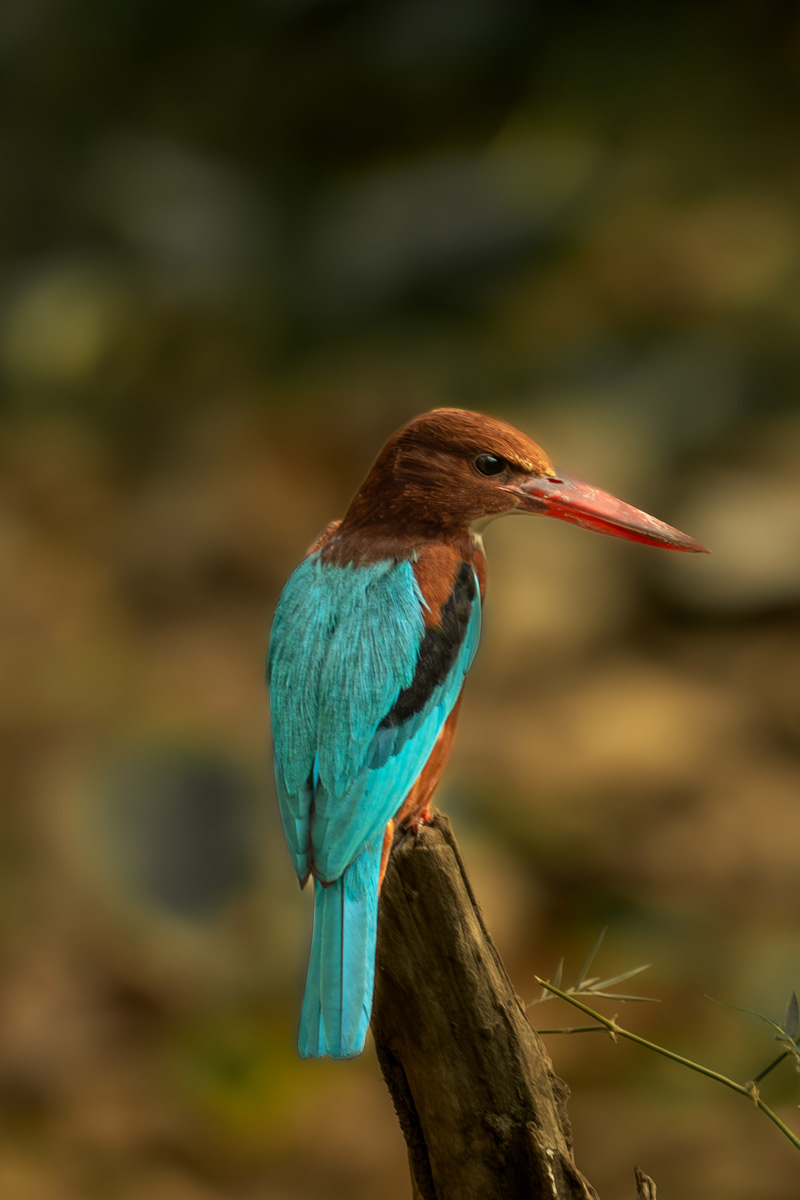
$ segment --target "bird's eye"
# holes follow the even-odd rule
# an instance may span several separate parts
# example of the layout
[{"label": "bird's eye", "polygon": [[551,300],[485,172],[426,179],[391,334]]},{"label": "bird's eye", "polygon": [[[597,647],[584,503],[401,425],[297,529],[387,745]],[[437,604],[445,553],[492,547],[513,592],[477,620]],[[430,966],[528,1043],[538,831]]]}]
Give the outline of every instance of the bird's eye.
[{"label": "bird's eye", "polygon": [[505,469],[506,463],[503,458],[488,453],[484,453],[477,456],[474,461],[475,468],[482,474],[489,477],[497,475]]}]

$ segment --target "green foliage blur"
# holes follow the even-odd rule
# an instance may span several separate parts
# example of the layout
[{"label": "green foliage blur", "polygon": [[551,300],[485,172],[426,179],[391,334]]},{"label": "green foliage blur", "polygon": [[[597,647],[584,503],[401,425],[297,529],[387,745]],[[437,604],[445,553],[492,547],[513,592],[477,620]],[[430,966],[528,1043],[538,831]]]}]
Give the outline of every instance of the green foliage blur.
[{"label": "green foliage blur", "polygon": [[[764,1034],[703,995],[779,1016],[800,972],[800,19],[792,4],[700,1],[659,5],[501,0],[239,0],[235,4],[5,0],[0,11],[0,674],[0,1196],[15,1200],[336,1200],[409,1195],[404,1146],[371,1049],[354,1064],[299,1063],[294,1038],[312,914],[294,879],[274,805],[263,672],[270,617],[282,584],[320,528],[342,511],[388,433],[414,414],[446,403],[508,418],[541,441],[556,463],[679,526],[713,549],[709,558],[660,554],[542,520],[500,522],[485,535],[491,571],[486,624],[440,806],[449,810],[486,916],[521,996],[532,999],[563,955],[574,968],[605,924],[604,976],[650,961],[649,989],[664,1001],[625,1013],[625,1025],[746,1081],[772,1054]],[[797,1195],[798,1162],[759,1114],[674,1067],[598,1038],[551,1041],[557,1070],[569,1082],[578,1164],[603,1196],[633,1195],[632,1164],[641,1164],[667,1196],[786,1200]],[[771,1102],[796,1129],[800,1085],[790,1069],[763,1082]]]}]

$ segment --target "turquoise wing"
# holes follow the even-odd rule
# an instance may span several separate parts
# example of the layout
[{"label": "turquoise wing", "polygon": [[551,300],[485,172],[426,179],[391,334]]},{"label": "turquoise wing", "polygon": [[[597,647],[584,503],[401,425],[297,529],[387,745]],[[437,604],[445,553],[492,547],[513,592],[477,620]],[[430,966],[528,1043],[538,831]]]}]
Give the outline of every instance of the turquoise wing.
[{"label": "turquoise wing", "polygon": [[462,563],[438,627],[426,630],[422,614],[426,606],[410,561],[385,560],[362,566],[326,564],[317,553],[306,559],[291,577],[280,600],[273,625],[268,663],[277,790],[289,849],[301,882],[309,875],[311,852],[316,876],[328,882],[335,880],[394,816],[421,771],[456,700],[478,645],[481,618],[479,589],[472,564]]}]

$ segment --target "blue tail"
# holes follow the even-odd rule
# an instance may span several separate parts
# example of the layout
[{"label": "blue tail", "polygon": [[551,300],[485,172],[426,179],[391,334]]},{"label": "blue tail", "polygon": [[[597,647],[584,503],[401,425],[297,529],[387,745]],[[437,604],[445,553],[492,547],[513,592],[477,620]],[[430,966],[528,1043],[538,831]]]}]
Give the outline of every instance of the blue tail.
[{"label": "blue tail", "polygon": [[347,1058],[359,1054],[363,1049],[371,1015],[377,932],[378,888],[382,836],[351,863],[340,878],[326,888],[315,880],[314,929],[298,1035],[298,1050],[303,1058],[329,1055],[334,1058]]}]

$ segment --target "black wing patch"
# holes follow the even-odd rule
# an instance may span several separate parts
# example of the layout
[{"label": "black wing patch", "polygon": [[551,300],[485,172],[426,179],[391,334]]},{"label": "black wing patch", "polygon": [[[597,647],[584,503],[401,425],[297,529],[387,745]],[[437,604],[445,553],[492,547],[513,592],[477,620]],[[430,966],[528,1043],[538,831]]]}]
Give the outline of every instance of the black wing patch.
[{"label": "black wing patch", "polygon": [[454,664],[464,639],[472,613],[476,590],[474,570],[471,564],[463,561],[456,575],[453,589],[442,609],[440,627],[428,629],[422,640],[414,676],[409,686],[400,692],[392,708],[379,725],[378,729],[396,729],[421,712],[434,691],[447,677]]}]

